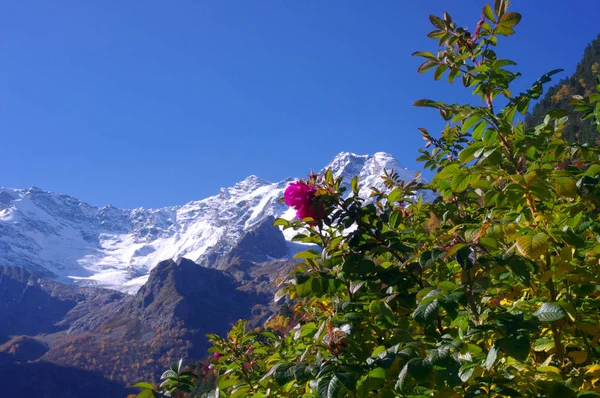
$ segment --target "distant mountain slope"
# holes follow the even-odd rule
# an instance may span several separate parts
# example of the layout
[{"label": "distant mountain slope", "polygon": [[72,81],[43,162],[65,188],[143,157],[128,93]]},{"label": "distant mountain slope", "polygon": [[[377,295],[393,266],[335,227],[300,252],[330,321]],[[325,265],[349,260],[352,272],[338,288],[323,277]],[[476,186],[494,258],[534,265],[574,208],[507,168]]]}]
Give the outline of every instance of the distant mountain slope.
[{"label": "distant mountain slope", "polygon": [[[146,281],[152,267],[163,260],[185,257],[208,267],[218,267],[218,258],[227,255],[243,236],[270,217],[294,217],[294,211],[278,201],[292,178],[273,183],[251,176],[231,187],[221,189],[217,195],[183,205],[156,209],[121,209],[111,206],[97,208],[70,196],[44,191],[38,188],[22,189],[0,188],[0,264],[25,267],[63,282],[97,285],[133,293]],[[403,179],[411,180],[416,174],[404,168],[390,154],[358,155],[345,152],[336,156],[326,168],[332,167],[335,176],[344,176],[349,184],[351,176],[360,175],[362,187],[383,187],[380,177],[384,169],[395,169]],[[278,248],[269,252],[256,254],[285,259],[290,254],[290,250]],[[368,195],[368,189],[362,189],[361,195]]]},{"label": "distant mountain slope", "polygon": [[587,120],[582,121],[577,113],[573,112],[573,107],[566,102],[574,95],[589,95],[596,86],[595,78],[600,75],[600,35],[586,47],[582,59],[577,66],[575,73],[570,77],[562,80],[556,85],[548,89],[547,92],[534,107],[532,112],[526,119],[527,124],[531,126],[541,123],[548,112],[555,109],[569,109],[569,121],[564,132],[565,138],[572,142],[580,142],[595,143],[599,142],[600,135],[594,126]]},{"label": "distant mountain slope", "polygon": [[[2,369],[37,369],[57,379],[47,380],[40,374],[40,382],[64,393],[79,391],[78,381],[59,377],[60,368],[67,374],[79,375],[90,382],[104,383],[107,387],[122,388],[148,377],[158,379],[164,365],[184,357],[186,361],[204,359],[208,346],[207,333],[225,334],[237,319],[251,319],[251,324],[257,326],[273,313],[271,292],[265,286],[273,284],[277,274],[272,268],[289,269],[291,264],[266,262],[261,264],[269,273],[262,273],[250,266],[247,271],[255,275],[257,281],[247,280],[244,285],[225,271],[203,267],[189,260],[183,258],[176,261],[166,260],[155,266],[150,273],[148,280],[135,295],[127,295],[112,290],[61,284],[44,278],[22,268],[14,267],[0,267],[0,317],[6,322],[0,322],[0,382],[3,391],[24,388],[23,379],[13,380]],[[91,391],[85,396],[102,398],[114,395],[102,395]]]}]

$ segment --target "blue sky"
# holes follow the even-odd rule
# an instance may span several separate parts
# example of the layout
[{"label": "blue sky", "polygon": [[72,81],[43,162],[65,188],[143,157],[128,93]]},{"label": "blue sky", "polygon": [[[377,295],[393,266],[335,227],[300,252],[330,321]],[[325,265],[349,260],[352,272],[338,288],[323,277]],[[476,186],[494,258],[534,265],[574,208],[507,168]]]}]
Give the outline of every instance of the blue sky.
[{"label": "blue sky", "polygon": [[[472,0],[403,1],[399,0],[270,0],[86,1],[4,0],[0,22],[0,186],[23,188],[32,186],[72,195],[95,205],[112,204],[123,207],[158,207],[203,198],[252,174],[274,181],[307,174],[311,168],[318,170],[340,151],[363,153],[389,152],[408,168],[420,169],[415,159],[423,142],[416,128],[422,126],[434,131],[442,126],[435,112],[410,107],[418,97],[455,101],[468,100],[469,91],[416,73],[419,60],[409,56],[415,50],[433,50],[435,43],[424,36],[430,29],[427,14],[447,11],[461,24],[474,28],[485,2]],[[587,43],[599,33],[599,0],[513,0],[512,10],[524,14],[516,35],[503,41],[499,54],[517,62],[524,76],[518,88],[523,88],[543,73],[558,67],[572,73]]]}]

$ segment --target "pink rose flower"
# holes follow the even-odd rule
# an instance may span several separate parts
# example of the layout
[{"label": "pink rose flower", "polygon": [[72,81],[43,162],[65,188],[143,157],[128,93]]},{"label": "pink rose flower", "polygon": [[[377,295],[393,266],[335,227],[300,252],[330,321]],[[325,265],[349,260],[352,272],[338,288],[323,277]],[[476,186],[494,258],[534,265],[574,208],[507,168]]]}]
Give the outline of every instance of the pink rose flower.
[{"label": "pink rose flower", "polygon": [[301,181],[297,181],[299,182],[292,183],[287,187],[284,193],[285,202],[287,205],[296,209],[299,207],[304,206],[312,202],[313,196],[314,198],[315,188],[306,184]]},{"label": "pink rose flower", "polygon": [[[316,188],[301,181],[298,182],[292,183],[286,188],[284,195],[285,203],[296,210],[296,214],[297,218],[302,219],[309,217],[313,218],[315,220],[323,218],[325,214],[324,206],[322,204],[314,202]],[[311,225],[315,225],[317,223],[311,223]]]}]

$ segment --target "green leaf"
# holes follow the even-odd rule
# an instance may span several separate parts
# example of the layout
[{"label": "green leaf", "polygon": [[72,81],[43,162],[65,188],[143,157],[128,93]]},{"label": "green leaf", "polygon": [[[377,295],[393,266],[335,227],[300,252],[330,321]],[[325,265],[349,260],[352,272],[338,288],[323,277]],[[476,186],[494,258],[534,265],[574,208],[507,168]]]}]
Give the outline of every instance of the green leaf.
[{"label": "green leaf", "polygon": [[473,139],[477,141],[480,140],[481,140],[483,132],[487,126],[489,124],[485,121],[483,121],[477,125],[473,130],[471,134],[472,134]]},{"label": "green leaf", "polygon": [[381,367],[378,367],[368,372],[370,373],[367,375],[370,377],[384,379],[386,378],[386,373],[385,369]]},{"label": "green leaf", "polygon": [[360,177],[356,176],[352,178],[351,183],[351,188],[352,190],[356,195],[359,191],[359,178]]},{"label": "green leaf", "polygon": [[403,216],[402,217],[402,212],[398,210],[393,212],[390,217],[390,221],[389,222],[390,228],[395,229],[399,227],[402,222]]},{"label": "green leaf", "polygon": [[428,99],[422,99],[415,101],[413,104],[413,106],[420,107],[426,107],[439,108],[440,106],[438,102]]},{"label": "green leaf", "polygon": [[427,60],[419,66],[417,70],[419,74],[420,73],[423,73],[439,65],[440,64],[439,61],[429,60]]},{"label": "green leaf", "polygon": [[475,141],[465,148],[460,152],[458,157],[460,162],[464,164],[468,163],[471,161],[475,158],[474,154],[480,149],[484,147],[483,143],[479,141]]},{"label": "green leaf", "polygon": [[501,17],[504,15],[507,10],[510,3],[510,0],[495,0],[494,5],[495,14]]},{"label": "green leaf", "polygon": [[272,225],[275,226],[283,226],[285,227],[290,226],[290,222],[289,221],[282,218],[277,218],[273,223]]},{"label": "green leaf", "polygon": [[508,262],[507,266],[525,286],[530,286],[531,280],[531,274],[528,266],[524,259],[520,257],[516,256],[512,256]]},{"label": "green leaf", "polygon": [[335,375],[330,378],[322,378],[318,380],[317,385],[317,390],[319,398],[337,398],[341,396],[343,386]]},{"label": "green leaf", "polygon": [[534,344],[534,350],[538,352],[542,351],[547,352],[554,348],[555,345],[553,340],[548,338],[541,338],[537,340],[536,340]]},{"label": "green leaf", "polygon": [[554,182],[554,187],[559,195],[569,198],[577,198],[577,186],[575,181],[568,177],[557,177]]},{"label": "green leaf", "polygon": [[448,69],[448,66],[444,64],[440,64],[436,69],[434,72],[434,80],[438,80],[442,77],[444,72]]},{"label": "green leaf", "polygon": [[438,60],[436,56],[430,52],[415,52],[411,55],[414,56],[418,56],[425,57],[425,58],[437,61]]},{"label": "green leaf", "polygon": [[177,378],[178,376],[178,374],[172,370],[167,370],[161,375],[161,379],[173,378]]},{"label": "green leaf", "polygon": [[470,180],[470,175],[466,173],[459,173],[461,174],[456,174],[452,179],[451,184],[451,188],[453,192],[459,193],[464,191],[468,188]]},{"label": "green leaf", "polygon": [[429,18],[432,25],[440,29],[446,29],[446,27],[444,21],[440,18],[434,15],[430,15]]},{"label": "green leaf", "polygon": [[399,197],[400,199],[402,195],[402,190],[395,188],[389,193],[387,199],[389,203],[392,203],[398,201]]},{"label": "green leaf", "polygon": [[493,22],[497,22],[496,21],[493,10],[489,4],[486,4],[483,9],[483,15],[489,20]]},{"label": "green leaf", "polygon": [[465,133],[478,122],[481,120],[481,116],[476,114],[471,116],[464,121],[461,127],[461,133]]},{"label": "green leaf", "polygon": [[406,382],[406,381],[408,374],[408,364],[406,364],[399,373],[397,382],[396,383],[395,387],[398,391],[402,391]]},{"label": "green leaf", "polygon": [[321,256],[320,253],[319,253],[314,250],[310,249],[310,250],[303,251],[298,253],[294,255],[294,258],[303,259],[311,259],[318,258]]},{"label": "green leaf", "polygon": [[412,315],[415,320],[420,323],[424,324],[433,322],[438,312],[438,305],[439,303],[437,299],[425,298],[419,305],[415,310]]},{"label": "green leaf", "polygon": [[541,321],[546,322],[550,322],[557,321],[566,317],[566,313],[562,307],[556,303],[544,302],[540,308],[533,315],[537,317]]},{"label": "green leaf", "polygon": [[435,177],[435,179],[446,179],[450,178],[459,173],[461,173],[460,166],[457,164],[451,164],[446,167],[440,171],[439,171]]},{"label": "green leaf", "polygon": [[367,282],[363,280],[361,281],[354,281],[350,282],[350,284],[349,289],[351,294],[355,294],[356,292],[360,290],[360,288]]},{"label": "green leaf", "polygon": [[247,386],[241,386],[240,388],[233,391],[229,397],[230,398],[244,398],[250,396],[250,388]]},{"label": "green leaf", "polygon": [[410,376],[417,380],[422,380],[426,378],[431,373],[432,369],[432,365],[427,359],[419,358],[411,358],[407,363],[408,372]]},{"label": "green leaf", "polygon": [[137,397],[138,398],[151,398],[155,397],[155,394],[153,390],[146,389],[138,394]]},{"label": "green leaf", "polygon": [[499,20],[499,24],[505,27],[511,27],[515,26],[520,22],[521,18],[521,14],[515,12],[511,12],[505,14],[501,16]]},{"label": "green leaf", "polygon": [[451,70],[448,75],[448,81],[451,85],[452,84],[456,77],[460,75],[460,70],[458,69],[451,69]]},{"label": "green leaf", "polygon": [[486,358],[485,362],[485,366],[488,371],[492,368],[497,358],[498,350],[497,348],[494,344],[490,349]]},{"label": "green leaf", "polygon": [[515,32],[511,27],[507,27],[502,25],[498,25],[495,30],[495,33],[504,36],[510,36],[514,34]]},{"label": "green leaf", "polygon": [[483,137],[483,144],[487,147],[494,145],[497,141],[498,137],[498,134],[496,130],[492,129],[487,129],[484,134]]},{"label": "green leaf", "polygon": [[438,287],[440,290],[447,291],[453,291],[459,289],[459,286],[452,282],[448,281],[445,281],[438,283]]},{"label": "green leaf", "polygon": [[139,382],[133,385],[133,387],[149,390],[153,390],[154,388],[150,383],[146,382]]}]

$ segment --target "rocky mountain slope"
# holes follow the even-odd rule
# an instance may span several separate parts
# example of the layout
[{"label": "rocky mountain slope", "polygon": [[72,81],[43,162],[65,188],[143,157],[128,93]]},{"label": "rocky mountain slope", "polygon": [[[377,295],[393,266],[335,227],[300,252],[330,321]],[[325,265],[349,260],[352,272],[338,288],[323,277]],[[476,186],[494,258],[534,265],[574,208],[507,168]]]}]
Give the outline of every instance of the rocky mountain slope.
[{"label": "rocky mountain slope", "polygon": [[[0,264],[24,267],[65,283],[75,282],[80,285],[96,285],[134,293],[144,284],[153,266],[164,260],[185,257],[208,267],[216,267],[224,263],[218,259],[226,257],[248,231],[253,231],[269,217],[294,217],[294,212],[278,201],[292,178],[273,183],[251,176],[231,187],[221,189],[217,195],[183,205],[156,209],[120,209],[109,205],[97,208],[70,196],[44,191],[38,188],[22,189],[0,188]],[[369,186],[383,187],[380,177],[384,169],[395,169],[403,180],[411,180],[416,174],[404,168],[390,154],[359,155],[341,152],[325,168],[332,167],[335,176],[344,176],[347,182],[355,175],[360,176],[362,190],[361,194],[367,196]],[[289,258],[295,249],[289,244],[286,248],[278,247],[272,250],[264,246],[257,255],[282,259]]]},{"label": "rocky mountain slope", "polygon": [[[225,271],[203,267],[182,257],[179,261],[165,260],[153,268],[147,281],[135,295],[128,295],[111,290],[58,283],[19,267],[0,267],[0,316],[8,322],[0,322],[0,372],[0,383],[6,388],[22,391],[27,387],[34,393],[60,392],[57,396],[86,396],[90,397],[125,396],[126,387],[147,378],[157,380],[165,365],[182,358],[187,361],[204,359],[208,345],[205,333],[225,334],[237,319],[251,319],[255,327],[272,314],[272,294],[266,293],[260,277],[256,283],[249,278],[244,285]],[[27,374],[36,369],[40,371],[40,390],[30,387],[22,377],[12,379],[5,376],[14,373],[16,368]],[[262,276],[270,281],[278,273],[270,272]],[[106,391],[122,391],[118,395],[106,395]],[[88,385],[89,391],[83,394],[81,385]],[[98,384],[99,392],[92,388],[92,384]],[[61,374],[77,376],[74,380]],[[278,264],[279,268],[284,269],[286,264]],[[271,269],[268,260],[264,267]]]}]

